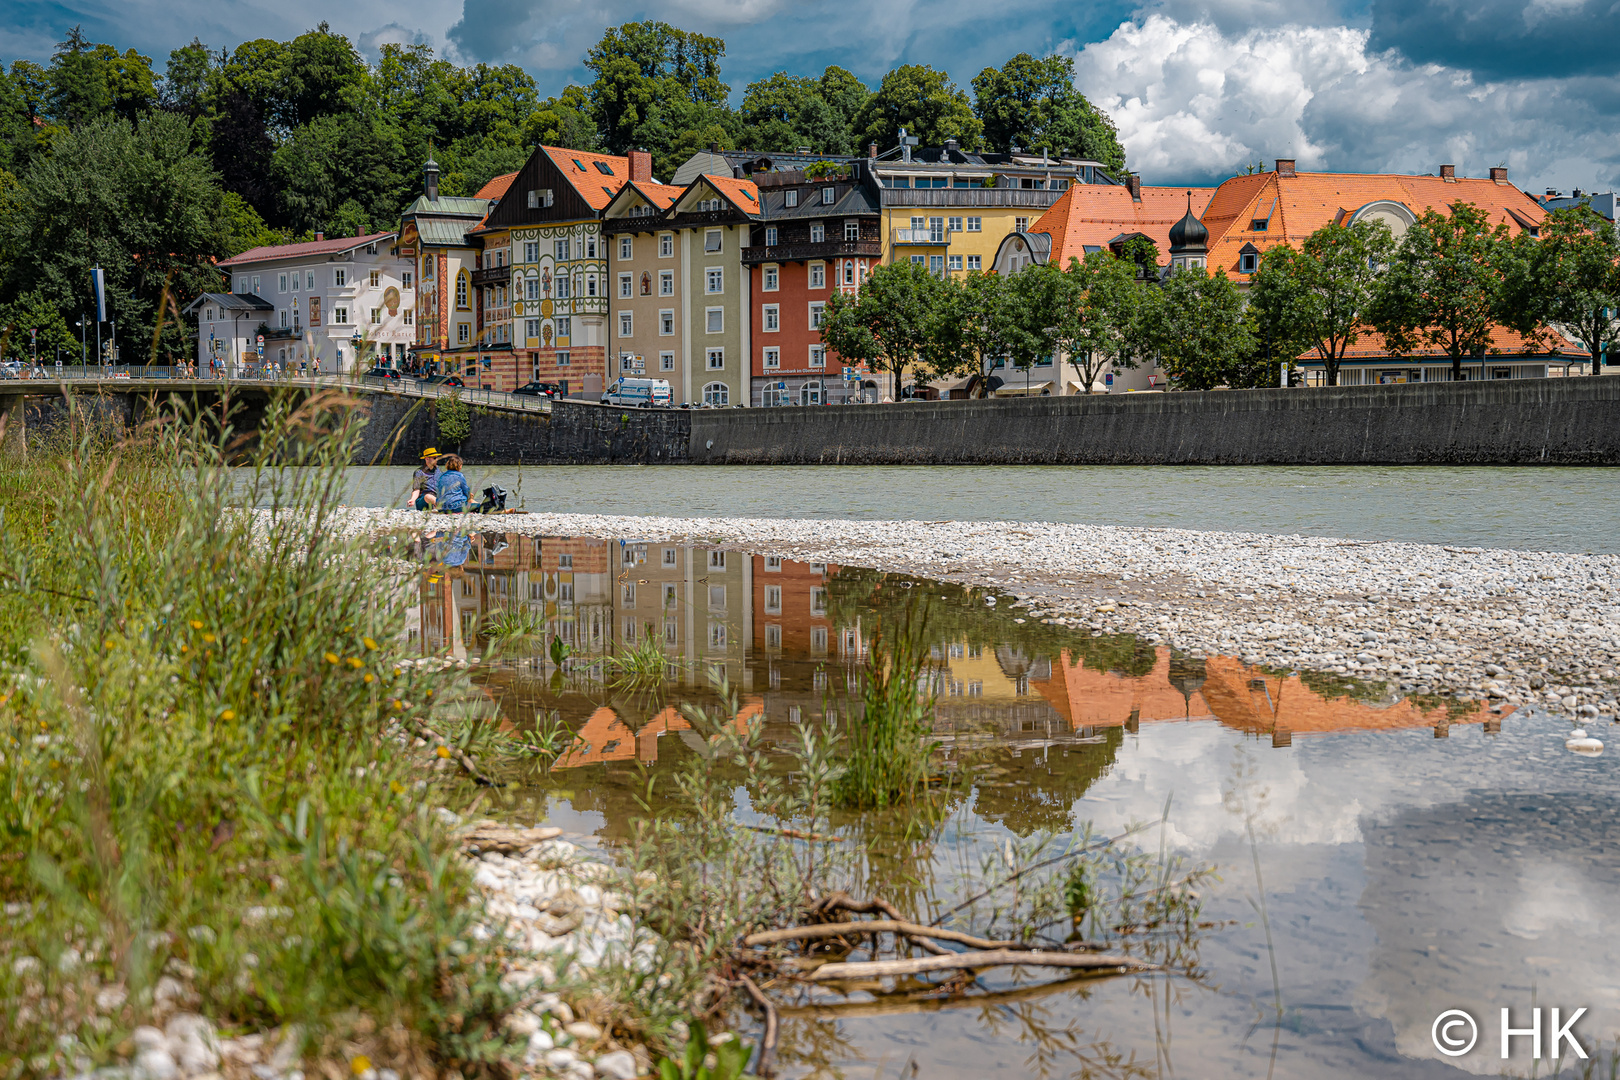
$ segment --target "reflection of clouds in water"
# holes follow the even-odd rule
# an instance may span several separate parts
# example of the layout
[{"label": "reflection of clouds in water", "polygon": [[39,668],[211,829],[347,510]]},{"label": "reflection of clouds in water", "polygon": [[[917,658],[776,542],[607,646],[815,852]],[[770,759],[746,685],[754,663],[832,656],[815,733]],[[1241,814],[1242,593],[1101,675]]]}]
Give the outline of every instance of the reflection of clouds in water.
[{"label": "reflection of clouds in water", "polygon": [[1590,1039],[1610,1038],[1620,999],[1613,973],[1620,969],[1620,939],[1603,931],[1601,899],[1620,891],[1620,820],[1600,806],[1608,797],[1576,794],[1507,794],[1475,792],[1452,804],[1405,811],[1385,824],[1367,823],[1365,845],[1367,881],[1359,906],[1376,937],[1366,978],[1355,994],[1358,1008],[1393,1024],[1400,1053],[1415,1058],[1433,1057],[1429,1025],[1444,1008],[1464,1008],[1482,1024],[1481,1046],[1453,1063],[1481,1076],[1499,1073],[1499,1009],[1513,1007],[1516,1020],[1534,1005],[1591,1010],[1576,1030]]},{"label": "reflection of clouds in water", "polygon": [[[1308,760],[1298,749],[1276,750],[1247,741],[1212,721],[1151,726],[1122,748],[1113,771],[1097,782],[1075,809],[1076,820],[1091,820],[1099,830],[1113,834],[1131,822],[1158,821],[1167,799],[1173,797],[1166,837],[1172,847],[1195,856],[1205,856],[1222,839],[1246,838],[1245,817],[1252,813],[1257,838],[1274,843],[1335,845],[1360,841],[1359,819],[1364,809],[1357,784],[1335,782],[1348,778],[1325,779],[1320,773],[1337,771],[1328,763]],[[1153,828],[1153,842],[1158,843],[1158,828]],[[1345,790],[1345,797],[1335,798],[1336,790]]]}]

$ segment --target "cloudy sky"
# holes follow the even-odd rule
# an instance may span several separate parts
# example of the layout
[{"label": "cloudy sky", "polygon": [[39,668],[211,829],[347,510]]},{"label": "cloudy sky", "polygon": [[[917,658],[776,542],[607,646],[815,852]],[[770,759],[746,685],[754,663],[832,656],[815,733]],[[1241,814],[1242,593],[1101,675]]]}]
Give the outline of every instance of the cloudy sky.
[{"label": "cloudy sky", "polygon": [[1613,71],[1620,23],[1599,0],[1104,0],[1085,6],[1066,0],[869,0],[856,6],[824,0],[669,0],[651,7],[634,0],[354,0],[336,11],[318,0],[180,0],[63,4],[54,0],[12,0],[0,16],[0,57],[46,59],[67,26],[81,21],[92,38],[138,48],[159,60],[195,34],[214,48],[261,36],[288,38],[325,19],[367,51],[386,41],[421,41],[460,61],[516,62],[530,71],[548,93],[583,75],[580,58],[608,24],[649,17],[724,37],[729,44],[725,73],[737,96],[748,81],[777,70],[814,73],[830,62],[846,66],[873,84],[896,62],[922,62],[946,68],[960,84],[1017,52],[1061,52],[1076,57],[1079,86],[1115,118],[1131,162],[1151,184],[1219,181],[1243,164],[1294,156],[1302,169],[1431,172],[1445,162],[1472,176],[1503,163],[1520,186],[1609,190],[1620,184],[1620,144],[1611,134],[1620,110],[1620,81]]}]

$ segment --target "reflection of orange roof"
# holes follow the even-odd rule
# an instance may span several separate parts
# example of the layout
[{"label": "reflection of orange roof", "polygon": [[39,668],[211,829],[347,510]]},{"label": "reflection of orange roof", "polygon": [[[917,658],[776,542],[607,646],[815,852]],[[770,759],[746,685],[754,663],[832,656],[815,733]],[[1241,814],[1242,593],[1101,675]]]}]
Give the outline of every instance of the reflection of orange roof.
[{"label": "reflection of orange roof", "polygon": [[1188,698],[1169,679],[1170,649],[1159,647],[1153,669],[1140,678],[1086,668],[1065,650],[1051,680],[1031,682],[1073,728],[1121,726],[1130,721],[1149,722],[1213,716],[1226,726],[1253,733],[1278,731],[1321,733],[1354,730],[1388,730],[1434,726],[1440,723],[1479,723],[1490,717],[1486,702],[1475,703],[1465,712],[1450,716],[1445,708],[1424,710],[1407,698],[1390,704],[1370,703],[1347,697],[1326,697],[1311,689],[1298,675],[1281,678],[1227,656],[1204,660],[1205,680]]},{"label": "reflection of orange roof", "polygon": [[544,146],[540,147],[551,159],[561,175],[594,210],[603,210],[629,178],[628,157],[592,153],[565,148]]},{"label": "reflection of orange roof", "polygon": [[[1345,219],[1370,203],[1385,201],[1400,203],[1417,216],[1432,208],[1442,212],[1457,202],[1469,202],[1484,212],[1492,225],[1505,224],[1513,234],[1544,220],[1545,212],[1533,198],[1509,183],[1486,179],[1374,174],[1299,173],[1289,176],[1268,172],[1231,178],[1220,185],[1201,218],[1210,232],[1208,268],[1236,275],[1240,248],[1251,243],[1261,253],[1281,243],[1298,244],[1322,226]],[[1264,230],[1256,231],[1251,226],[1258,220],[1266,221]]]},{"label": "reflection of orange roof", "polygon": [[[691,724],[676,708],[666,707],[634,733],[610,706],[601,706],[595,710],[576,734],[574,744],[553,763],[552,769],[565,769],[612,761],[627,761],[635,757],[648,764],[657,760],[657,738],[669,732],[691,730]],[[763,697],[750,694],[731,723],[739,734],[744,733],[753,719],[763,714]]]},{"label": "reflection of orange roof", "polygon": [[1140,189],[1141,201],[1135,201],[1125,186],[1074,184],[1027,230],[1032,233],[1043,232],[1052,236],[1051,263],[1064,268],[1071,258],[1084,259],[1086,247],[1107,247],[1117,236],[1140,232],[1152,238],[1159,248],[1161,264],[1168,264],[1169,228],[1185,214],[1190,191],[1193,211],[1200,214],[1215,189],[1146,187]]}]

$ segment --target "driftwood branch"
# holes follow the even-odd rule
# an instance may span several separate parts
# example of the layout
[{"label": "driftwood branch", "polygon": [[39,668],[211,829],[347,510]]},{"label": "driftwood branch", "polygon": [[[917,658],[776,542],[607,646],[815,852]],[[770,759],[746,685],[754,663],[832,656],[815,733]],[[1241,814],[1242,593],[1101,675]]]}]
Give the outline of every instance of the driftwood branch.
[{"label": "driftwood branch", "polygon": [[882,919],[874,920],[818,924],[761,932],[744,937],[744,946],[755,946],[840,936],[887,932],[954,942],[979,949],[999,949],[1016,947],[1017,942],[987,940],[953,930],[934,928],[903,920]]},{"label": "driftwood branch", "polygon": [[994,950],[895,960],[837,963],[823,965],[807,977],[814,981],[825,981],[907,975],[944,970],[971,969],[1016,965],[1084,969],[1155,970],[1157,966],[1124,955],[1101,953],[1071,953],[999,949]]},{"label": "driftwood branch", "polygon": [[[810,910],[811,915],[822,915],[832,911],[841,911],[858,914],[880,913],[897,922],[907,921],[890,902],[877,898],[858,902],[839,890],[819,900]],[[925,951],[939,956],[955,954],[926,938],[914,938],[915,943]]]},{"label": "driftwood branch", "polygon": [[756,1004],[763,1010],[765,1018],[765,1026],[761,1041],[759,1057],[755,1070],[756,1074],[764,1080],[768,1080],[774,1075],[775,1069],[774,1059],[778,1038],[779,1023],[777,1010],[772,1002],[754,982],[746,976],[742,976],[741,980],[745,989]]}]

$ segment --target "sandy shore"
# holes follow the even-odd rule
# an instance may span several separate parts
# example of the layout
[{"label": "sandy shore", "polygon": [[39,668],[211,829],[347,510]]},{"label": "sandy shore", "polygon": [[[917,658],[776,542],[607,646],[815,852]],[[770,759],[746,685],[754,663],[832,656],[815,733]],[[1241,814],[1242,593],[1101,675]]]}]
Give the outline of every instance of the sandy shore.
[{"label": "sandy shore", "polygon": [[[1394,683],[1407,690],[1538,705],[1591,718],[1616,714],[1616,666],[1620,661],[1620,556],[1533,552],[1307,537],[1042,523],[879,521],[648,517],[527,513],[461,519],[471,530],[683,542],[906,573],[997,590],[1024,606],[1019,615],[1104,632],[1128,631],[1194,654],[1236,655],[1249,662],[1326,671]],[[353,533],[447,525],[448,518],[402,510],[345,508],[335,523]]]}]

